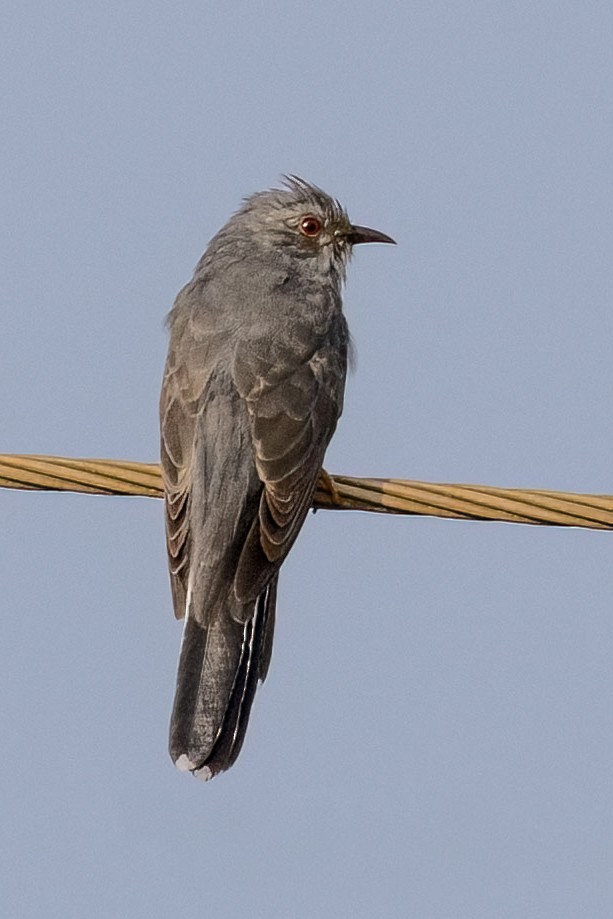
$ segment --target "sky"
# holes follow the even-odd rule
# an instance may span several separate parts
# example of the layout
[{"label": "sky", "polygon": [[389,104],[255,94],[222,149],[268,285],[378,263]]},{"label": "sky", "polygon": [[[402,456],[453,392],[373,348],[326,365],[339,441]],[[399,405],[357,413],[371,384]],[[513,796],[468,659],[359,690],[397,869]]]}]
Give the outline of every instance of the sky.
[{"label": "sky", "polygon": [[[155,461],[158,455],[157,403],[166,348],[165,316],[210,238],[248,193],[277,184],[282,173],[300,174],[342,200],[353,220],[391,234],[399,246],[360,247],[352,260],[344,300],[358,358],[326,465],[334,473],[612,493],[613,6],[600,0],[322,2],[37,2],[5,0],[0,75],[3,322],[0,349],[2,451]],[[181,630],[172,614],[159,500],[2,491],[0,495],[0,698],[0,885],[4,915],[19,917],[322,917],[448,919],[608,917],[613,909],[613,538],[610,533],[335,512],[312,514],[282,571],[272,669],[255,702],[244,748],[233,769],[205,785],[175,770],[165,749]]]}]

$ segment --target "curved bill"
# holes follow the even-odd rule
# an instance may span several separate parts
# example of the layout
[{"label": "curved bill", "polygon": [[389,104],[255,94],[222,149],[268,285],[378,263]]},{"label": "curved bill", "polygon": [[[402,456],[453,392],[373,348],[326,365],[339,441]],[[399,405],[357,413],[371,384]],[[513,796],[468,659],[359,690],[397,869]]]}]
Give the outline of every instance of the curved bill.
[{"label": "curved bill", "polygon": [[357,225],[353,225],[347,236],[349,242],[353,245],[361,243],[375,242],[396,244],[395,240],[389,236],[379,231],[366,227]]}]

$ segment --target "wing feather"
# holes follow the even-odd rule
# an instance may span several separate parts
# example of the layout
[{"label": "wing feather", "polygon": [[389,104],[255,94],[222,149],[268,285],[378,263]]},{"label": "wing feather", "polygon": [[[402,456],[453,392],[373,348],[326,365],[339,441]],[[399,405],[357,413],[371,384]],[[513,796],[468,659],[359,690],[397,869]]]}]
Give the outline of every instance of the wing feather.
[{"label": "wing feather", "polygon": [[190,550],[190,488],[195,419],[195,414],[189,411],[181,395],[176,376],[169,367],[165,375],[161,401],[161,464],[165,495],[165,511],[166,533],[170,575],[174,611],[177,618],[182,618],[185,613]]}]

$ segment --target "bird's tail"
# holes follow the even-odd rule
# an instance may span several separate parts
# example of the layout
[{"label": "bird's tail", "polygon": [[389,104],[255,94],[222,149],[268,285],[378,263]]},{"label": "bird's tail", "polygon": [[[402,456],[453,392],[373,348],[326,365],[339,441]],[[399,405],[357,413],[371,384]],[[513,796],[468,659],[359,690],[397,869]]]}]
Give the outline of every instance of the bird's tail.
[{"label": "bird's tail", "polygon": [[188,616],[185,623],[170,730],[170,754],[177,767],[207,781],[234,763],[241,749],[258,681],[265,679],[270,661],[274,627],[277,581],[276,575],[256,601],[253,615],[244,624],[228,617],[227,611],[218,617],[213,616],[209,625],[204,627]]}]

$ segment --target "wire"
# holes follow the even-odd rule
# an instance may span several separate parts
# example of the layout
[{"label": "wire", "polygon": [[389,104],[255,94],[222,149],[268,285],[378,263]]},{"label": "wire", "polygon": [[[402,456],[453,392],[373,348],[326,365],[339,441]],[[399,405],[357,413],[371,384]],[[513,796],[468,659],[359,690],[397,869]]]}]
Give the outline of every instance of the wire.
[{"label": "wire", "polygon": [[[323,509],[356,510],[396,514],[422,515],[458,519],[508,522],[539,525],[571,526],[598,529],[613,529],[613,495],[592,495],[529,489],[509,489],[487,486],[430,483],[406,480],[352,477],[323,473],[312,506]],[[0,487],[18,489],[64,491],[108,495],[135,495],[162,498],[163,489],[159,464],[117,460],[77,459],[38,455],[0,454]]]}]

